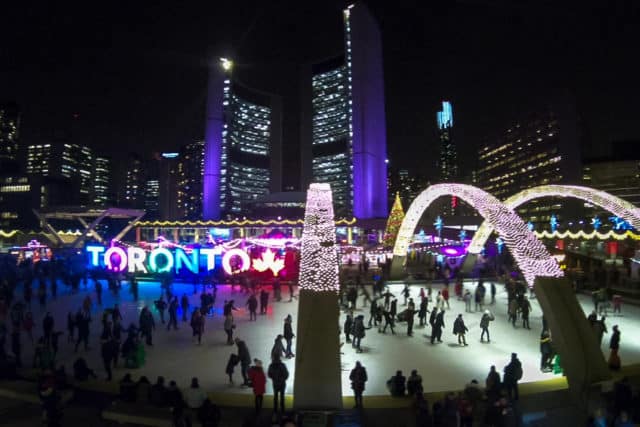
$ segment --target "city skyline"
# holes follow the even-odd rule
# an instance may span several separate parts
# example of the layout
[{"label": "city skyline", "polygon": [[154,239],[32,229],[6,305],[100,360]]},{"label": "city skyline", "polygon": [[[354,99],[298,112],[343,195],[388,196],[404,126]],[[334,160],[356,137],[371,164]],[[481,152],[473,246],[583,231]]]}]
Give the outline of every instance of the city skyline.
[{"label": "city skyline", "polygon": [[[144,155],[151,152],[170,151],[183,144],[202,137],[207,59],[211,53],[230,52],[238,61],[240,72],[261,76],[257,86],[289,95],[283,86],[289,75],[278,72],[314,58],[336,53],[342,41],[340,9],[345,5],[338,1],[319,8],[283,2],[268,10],[262,8],[240,12],[231,7],[209,12],[208,7],[176,9],[135,5],[130,16],[96,23],[87,10],[35,10],[29,34],[19,31],[24,19],[17,18],[3,28],[15,37],[2,59],[0,94],[4,100],[16,100],[23,109],[22,144],[32,144],[57,127],[67,128],[85,144],[117,160],[132,145]],[[639,66],[630,54],[637,27],[630,24],[632,15],[616,4],[609,7],[586,6],[576,11],[561,5],[555,8],[553,16],[529,4],[515,6],[486,2],[453,4],[415,8],[366,1],[380,22],[383,42],[389,157],[394,166],[420,170],[424,158],[434,159],[437,154],[437,126],[430,120],[444,98],[456,105],[456,136],[462,168],[466,168],[482,137],[509,122],[516,111],[525,109],[538,94],[569,91],[585,126],[585,144],[592,155],[604,155],[608,141],[639,140],[633,121],[638,109],[633,102],[640,90],[633,78]],[[67,16],[72,17],[77,30],[51,25]],[[139,27],[128,27],[129,20],[147,16],[157,17],[158,25],[142,19]],[[173,22],[177,31],[160,35],[161,23]],[[190,23],[199,22],[206,17],[212,22],[205,31]],[[16,5],[5,17],[22,12]],[[284,129],[285,144],[294,140]],[[292,41],[288,36],[292,31],[300,35]],[[444,28],[456,29],[452,37]]]}]

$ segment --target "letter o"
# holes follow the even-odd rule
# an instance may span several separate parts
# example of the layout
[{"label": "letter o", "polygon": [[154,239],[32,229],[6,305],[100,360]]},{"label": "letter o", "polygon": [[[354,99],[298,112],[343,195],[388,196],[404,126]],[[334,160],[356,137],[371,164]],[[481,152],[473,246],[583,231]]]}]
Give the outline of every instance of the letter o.
[{"label": "letter o", "polygon": [[[230,275],[240,272],[243,272],[249,270],[251,263],[249,256],[246,252],[240,249],[235,248],[230,250],[225,253],[222,259],[222,265],[225,272]],[[239,256],[242,262],[239,271],[234,272],[231,268],[230,261],[233,256]]]},{"label": "letter o", "polygon": [[[127,264],[127,257],[126,253],[122,248],[113,246],[109,248],[105,253],[104,258],[104,262],[106,266],[109,270],[117,271],[118,272],[122,271],[126,268]],[[119,265],[115,266],[112,264],[111,257],[114,253],[118,255],[120,259]]]},{"label": "letter o", "polygon": [[[149,266],[150,270],[160,273],[166,272],[170,271],[173,267],[174,261],[172,253],[168,249],[164,248],[157,248],[150,252],[149,261]],[[166,263],[162,268],[158,268],[157,262],[157,258],[160,254],[166,258]]]}]

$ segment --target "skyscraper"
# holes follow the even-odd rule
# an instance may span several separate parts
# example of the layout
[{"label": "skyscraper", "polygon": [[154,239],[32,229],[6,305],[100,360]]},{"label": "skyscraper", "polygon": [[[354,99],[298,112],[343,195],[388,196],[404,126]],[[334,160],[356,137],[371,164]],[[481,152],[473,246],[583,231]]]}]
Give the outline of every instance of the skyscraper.
[{"label": "skyscraper", "polygon": [[98,207],[108,207],[111,188],[111,158],[100,156],[96,156],[95,160],[94,175],[93,198],[93,203]]},{"label": "skyscraper", "polygon": [[204,202],[203,211],[205,219],[217,219],[224,216],[239,215],[245,212],[251,202],[261,196],[281,189],[281,129],[282,113],[281,100],[277,96],[249,88],[233,78],[233,62],[223,58],[218,64],[214,64],[210,67],[205,138],[205,153],[203,195]]},{"label": "skyscraper", "polygon": [[145,181],[144,192],[144,204],[145,216],[149,219],[158,219],[160,215],[160,184],[158,178],[150,178]]},{"label": "skyscraper", "polygon": [[127,163],[126,176],[125,174],[124,192],[122,201],[127,207],[140,209],[144,207],[144,202],[146,175],[145,166],[140,156],[134,153],[130,153]]},{"label": "skyscraper", "polygon": [[0,105],[0,160],[17,160],[20,122],[20,112],[18,106],[13,103],[9,103]]},{"label": "skyscraper", "polygon": [[182,219],[197,220],[202,218],[203,181],[204,159],[204,141],[198,141],[185,145],[181,148],[177,171],[177,198],[178,216]]},{"label": "skyscraper", "polygon": [[[303,186],[307,185],[309,181],[327,183],[331,185],[336,216],[366,218],[387,216],[386,131],[381,41],[378,25],[368,9],[363,3],[350,6],[343,11],[344,25],[344,55],[311,65],[311,90],[302,94],[302,123],[301,132],[303,143],[302,152],[304,173]],[[306,81],[309,75],[305,74],[301,77]]]},{"label": "skyscraper", "polygon": [[441,182],[455,182],[458,176],[457,152],[455,144],[452,139],[453,118],[451,102],[446,101],[442,101],[442,111],[437,112],[437,121],[440,146],[440,154],[437,166],[438,174],[438,180]]},{"label": "skyscraper", "polygon": [[77,187],[78,195],[69,194],[71,203],[76,204],[88,205],[93,203],[94,181],[94,158],[93,151],[86,146],[57,141],[41,144],[29,145],[27,148],[26,171],[28,175],[58,179],[66,179],[73,185],[66,190],[70,193],[75,193]]},{"label": "skyscraper", "polygon": [[[522,190],[540,185],[562,183],[575,185],[581,182],[581,162],[580,137],[577,115],[571,106],[564,103],[549,106],[522,116],[513,122],[501,132],[488,138],[478,151],[477,185],[502,201]],[[534,225],[542,223],[547,224],[554,213],[560,221],[563,216],[575,214],[576,206],[570,201],[546,198],[539,200],[534,200],[518,208],[519,215],[526,221],[531,221]]]}]

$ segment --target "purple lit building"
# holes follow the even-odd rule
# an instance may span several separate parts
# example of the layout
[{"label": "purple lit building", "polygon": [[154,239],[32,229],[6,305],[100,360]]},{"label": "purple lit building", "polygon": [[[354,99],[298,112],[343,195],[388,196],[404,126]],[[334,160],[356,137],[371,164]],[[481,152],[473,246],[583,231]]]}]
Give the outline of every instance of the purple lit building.
[{"label": "purple lit building", "polygon": [[312,65],[310,71],[302,76],[303,86],[308,83],[310,73],[311,89],[302,92],[301,111],[301,128],[303,176],[303,189],[311,182],[330,183],[333,192],[334,208],[337,217],[353,217],[363,219],[387,216],[386,130],[381,39],[377,23],[365,5],[360,2],[343,10],[345,38],[343,55]]},{"label": "purple lit building", "polygon": [[203,183],[203,219],[216,219],[245,215],[252,203],[257,199],[272,192],[281,191],[281,162],[282,114],[281,99],[277,96],[251,89],[239,83],[232,75],[233,62],[222,57],[220,61],[210,66],[205,137],[205,153]]}]

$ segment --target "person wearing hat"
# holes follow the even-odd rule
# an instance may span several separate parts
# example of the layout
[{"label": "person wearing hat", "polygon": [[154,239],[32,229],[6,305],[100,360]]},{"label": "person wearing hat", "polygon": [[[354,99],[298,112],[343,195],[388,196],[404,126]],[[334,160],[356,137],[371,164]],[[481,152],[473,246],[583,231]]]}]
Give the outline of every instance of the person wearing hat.
[{"label": "person wearing hat", "polygon": [[254,361],[254,366],[251,367],[248,372],[248,376],[252,385],[254,395],[255,407],[256,414],[259,414],[262,408],[263,396],[265,394],[266,382],[266,377],[262,365],[262,361],[256,358]]},{"label": "person wearing hat", "polygon": [[495,320],[495,318],[489,310],[485,310],[480,321],[480,326],[482,331],[481,334],[481,342],[485,341],[484,340],[484,336],[486,333],[487,341],[488,342],[490,342],[490,337],[488,328],[491,321]]}]

